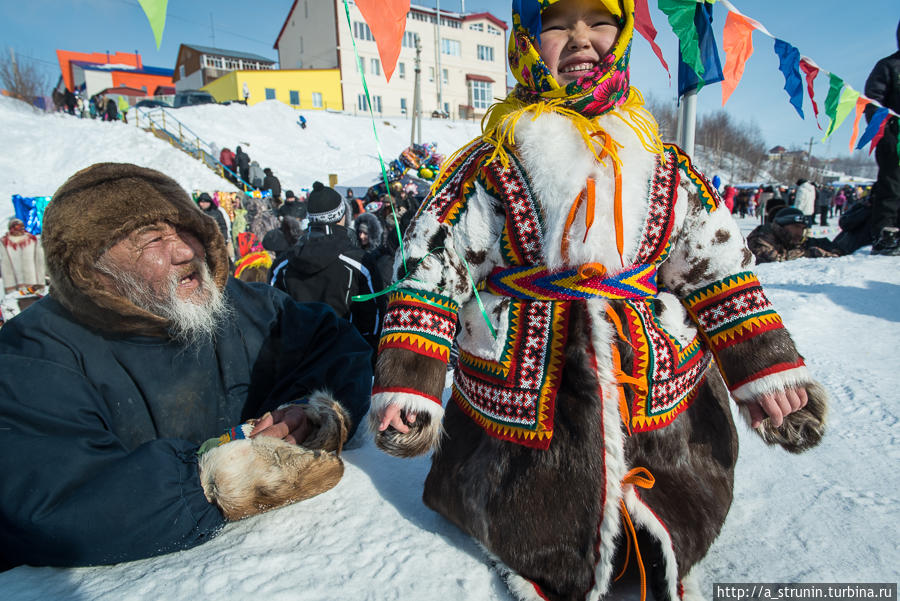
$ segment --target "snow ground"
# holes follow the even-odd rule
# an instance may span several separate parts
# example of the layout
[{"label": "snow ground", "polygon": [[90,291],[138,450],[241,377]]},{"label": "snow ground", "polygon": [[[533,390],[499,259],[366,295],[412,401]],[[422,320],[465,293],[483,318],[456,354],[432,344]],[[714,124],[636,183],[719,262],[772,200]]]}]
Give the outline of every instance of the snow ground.
[{"label": "snow ground", "polygon": [[[899,567],[900,456],[898,343],[900,334],[900,258],[870,256],[863,250],[852,256],[762,265],[756,271],[813,371],[832,395],[829,431],[820,446],[798,457],[765,446],[736,419],[742,437],[734,503],[722,533],[697,571],[701,590],[710,600],[713,582],[898,582]],[[142,600],[250,597],[279,600],[512,599],[475,544],[446,520],[424,507],[420,499],[429,459],[399,460],[379,452],[365,434],[344,455],[347,473],[336,488],[308,501],[228,525],[217,538],[192,550],[109,567],[66,569],[22,567],[0,574],[0,599],[16,601]],[[51,194],[72,173],[99,160],[129,161],[166,171],[187,189],[223,189],[219,179],[193,159],[135,127],[40,114],[0,96],[0,125],[7,151],[0,156],[0,196]],[[265,103],[251,107],[195,107],[176,113],[194,130],[221,146],[241,143],[262,166],[271,166],[286,188],[301,188],[334,172],[343,180],[378,169],[370,120],[328,113],[310,115],[307,131],[293,125],[296,115],[284,107]],[[477,134],[477,124],[426,120],[426,136],[446,155]],[[383,150],[390,159],[408,144],[408,121],[394,120],[392,126],[377,122]],[[745,234],[756,224],[749,218],[738,221]],[[12,214],[12,203],[0,205],[0,217]],[[832,237],[837,229],[815,230]]]}]

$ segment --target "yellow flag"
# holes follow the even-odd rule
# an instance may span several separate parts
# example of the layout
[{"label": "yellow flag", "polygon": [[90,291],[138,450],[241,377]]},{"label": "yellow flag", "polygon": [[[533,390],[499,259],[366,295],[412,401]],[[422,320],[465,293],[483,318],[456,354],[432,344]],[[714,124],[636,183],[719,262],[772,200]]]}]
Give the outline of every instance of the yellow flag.
[{"label": "yellow flag", "polygon": [[147,17],[153,32],[155,38],[157,49],[159,50],[165,25],[167,5],[168,0],[138,0]]},{"label": "yellow flag", "polygon": [[859,97],[860,93],[848,85],[843,88],[843,90],[839,100],[833,125],[823,140],[824,142],[831,135],[829,134],[838,128],[854,108]]}]

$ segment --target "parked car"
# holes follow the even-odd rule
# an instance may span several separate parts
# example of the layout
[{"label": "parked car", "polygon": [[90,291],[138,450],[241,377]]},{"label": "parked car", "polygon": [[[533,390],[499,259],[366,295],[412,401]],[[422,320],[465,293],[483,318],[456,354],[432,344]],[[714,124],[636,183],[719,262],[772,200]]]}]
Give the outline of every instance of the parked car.
[{"label": "parked car", "polygon": [[172,106],[164,101],[152,99],[147,99],[139,101],[135,105],[135,107],[144,108],[172,108]]},{"label": "parked car", "polygon": [[178,108],[186,106],[205,104],[214,104],[217,102],[213,96],[208,92],[200,90],[185,90],[176,92],[173,103],[173,108]]}]

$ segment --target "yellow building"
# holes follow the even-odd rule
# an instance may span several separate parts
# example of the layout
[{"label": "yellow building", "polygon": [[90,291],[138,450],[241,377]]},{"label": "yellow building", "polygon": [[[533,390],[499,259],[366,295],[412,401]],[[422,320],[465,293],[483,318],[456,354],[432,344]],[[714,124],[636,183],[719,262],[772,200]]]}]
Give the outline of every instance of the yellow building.
[{"label": "yellow building", "polygon": [[218,102],[247,99],[248,106],[266,100],[276,99],[296,109],[309,110],[343,110],[342,92],[339,69],[297,69],[293,70],[240,70],[230,72],[200,88],[210,92]]}]

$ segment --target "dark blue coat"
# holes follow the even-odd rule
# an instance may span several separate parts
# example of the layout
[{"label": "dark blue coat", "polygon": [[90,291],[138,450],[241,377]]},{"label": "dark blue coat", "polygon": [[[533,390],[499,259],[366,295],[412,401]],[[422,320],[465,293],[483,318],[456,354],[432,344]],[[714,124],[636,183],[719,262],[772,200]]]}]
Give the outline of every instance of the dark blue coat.
[{"label": "dark blue coat", "polygon": [[317,389],[326,388],[350,411],[354,430],[368,410],[372,378],[369,347],[355,329],[324,304],[299,304],[275,288],[230,280],[225,290],[235,313],[216,341],[198,349],[186,349],[166,339],[104,336],[81,325],[52,297],[44,298],[0,329],[0,541],[0,568],[23,564],[69,566],[118,563],[191,547],[211,538],[224,523],[223,515],[203,496],[195,454],[200,443],[228,428]]}]

